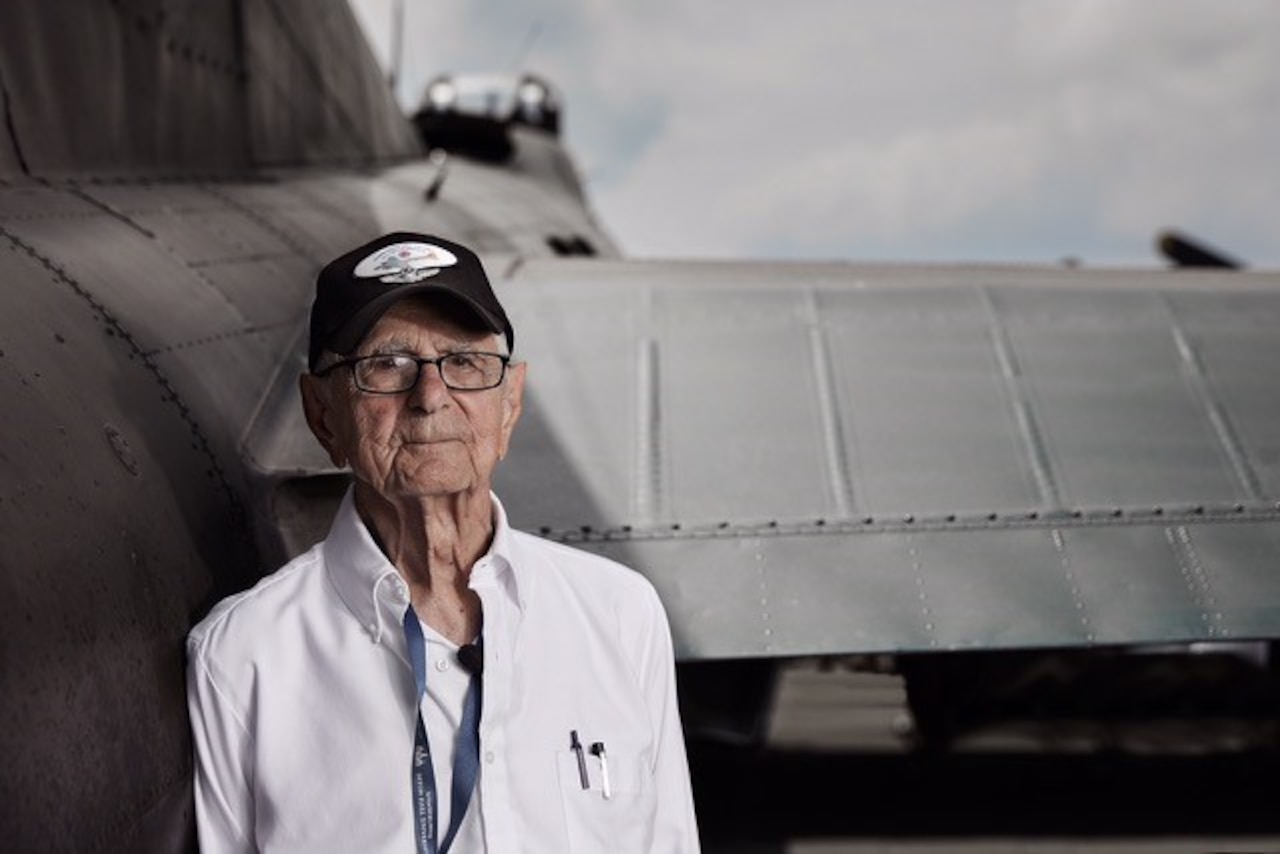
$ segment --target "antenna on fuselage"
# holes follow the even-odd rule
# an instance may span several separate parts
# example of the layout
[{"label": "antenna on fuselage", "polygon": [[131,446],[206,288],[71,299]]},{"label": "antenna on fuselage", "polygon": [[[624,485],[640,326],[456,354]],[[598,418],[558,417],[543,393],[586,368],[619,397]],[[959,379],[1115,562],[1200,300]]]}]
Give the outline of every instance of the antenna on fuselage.
[{"label": "antenna on fuselage", "polygon": [[1157,235],[1157,248],[1177,268],[1240,269],[1244,267],[1242,262],[1209,245],[1202,240],[1173,230],[1166,230]]}]

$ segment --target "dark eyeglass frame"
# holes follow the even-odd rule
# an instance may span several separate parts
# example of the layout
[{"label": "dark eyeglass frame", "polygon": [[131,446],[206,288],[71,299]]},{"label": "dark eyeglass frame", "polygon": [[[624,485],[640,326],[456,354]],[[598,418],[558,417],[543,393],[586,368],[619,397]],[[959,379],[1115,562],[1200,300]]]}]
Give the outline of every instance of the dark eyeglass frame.
[{"label": "dark eyeglass frame", "polygon": [[[351,367],[353,380],[360,391],[371,394],[381,394],[385,395],[402,394],[415,388],[420,381],[423,365],[435,365],[439,376],[443,384],[452,391],[482,391],[492,389],[502,384],[511,360],[511,356],[498,353],[479,351],[456,351],[431,358],[421,357],[406,353],[384,353],[346,358],[335,362],[315,372],[314,376],[323,377],[340,367]],[[384,390],[367,388],[362,384],[357,366],[363,362],[391,357],[410,360],[416,364],[416,370],[412,380],[406,387],[395,390]],[[466,356],[480,356],[496,358],[502,363],[496,381],[488,385],[480,386],[458,386],[450,383],[444,372],[444,362],[451,359]]]}]

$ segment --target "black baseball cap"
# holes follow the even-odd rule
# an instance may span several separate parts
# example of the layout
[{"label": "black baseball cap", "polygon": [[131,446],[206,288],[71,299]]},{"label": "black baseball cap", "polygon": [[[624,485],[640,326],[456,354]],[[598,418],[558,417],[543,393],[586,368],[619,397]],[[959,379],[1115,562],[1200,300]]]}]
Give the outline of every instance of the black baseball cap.
[{"label": "black baseball cap", "polygon": [[408,232],[394,232],[375,239],[338,257],[323,268],[317,278],[315,296],[310,315],[309,367],[313,372],[324,350],[345,355],[353,352],[380,316],[396,301],[415,294],[446,294],[471,311],[485,328],[505,335],[509,351],[513,351],[514,333],[503,308],[493,292],[487,276],[476,254],[462,245],[438,237]]}]

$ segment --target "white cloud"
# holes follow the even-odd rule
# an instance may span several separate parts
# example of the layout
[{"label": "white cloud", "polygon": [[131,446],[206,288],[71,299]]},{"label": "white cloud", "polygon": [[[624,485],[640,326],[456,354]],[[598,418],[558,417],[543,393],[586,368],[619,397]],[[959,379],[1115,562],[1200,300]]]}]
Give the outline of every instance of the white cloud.
[{"label": "white cloud", "polygon": [[[986,0],[962,4],[937,0],[807,0],[785,5],[736,0],[701,0],[697,3],[543,0],[500,9],[490,0],[446,0],[412,10],[415,87],[445,68],[508,67],[533,26],[540,34],[527,63],[555,78],[567,94],[568,142],[582,160],[599,211],[627,248],[639,254],[1053,259],[1070,253],[1092,260],[1150,261],[1149,238],[1163,225],[1179,225],[1243,256],[1272,264],[1280,263],[1280,166],[1274,153],[1280,146],[1280,54],[1266,43],[1280,32],[1280,5],[1264,0]],[[372,8],[389,0],[352,0]]]}]

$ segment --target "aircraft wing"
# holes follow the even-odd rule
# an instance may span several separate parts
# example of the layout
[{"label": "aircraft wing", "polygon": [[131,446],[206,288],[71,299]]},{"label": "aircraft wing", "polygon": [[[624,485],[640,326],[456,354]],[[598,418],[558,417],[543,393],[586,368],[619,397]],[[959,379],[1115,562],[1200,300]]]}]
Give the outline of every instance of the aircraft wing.
[{"label": "aircraft wing", "polygon": [[[1143,644],[1280,637],[1280,371],[1280,275],[1005,268],[539,259],[509,265],[498,286],[517,330],[517,355],[529,363],[526,411],[496,485],[516,526],[612,557],[649,576],[666,603],[681,658],[692,660],[847,653]],[[286,415],[268,431],[277,447],[252,453],[265,468],[305,475],[335,475],[305,432],[290,379],[278,392]]]},{"label": "aircraft wing", "polygon": [[1280,312],[1280,276],[1001,268],[872,267],[843,264],[588,262],[546,260],[521,265],[500,293],[516,324],[518,354],[530,362],[528,410],[498,484],[516,524],[621,560],[645,573],[663,594],[682,656],[692,659],[832,653],[1125,644],[1280,636]]}]

